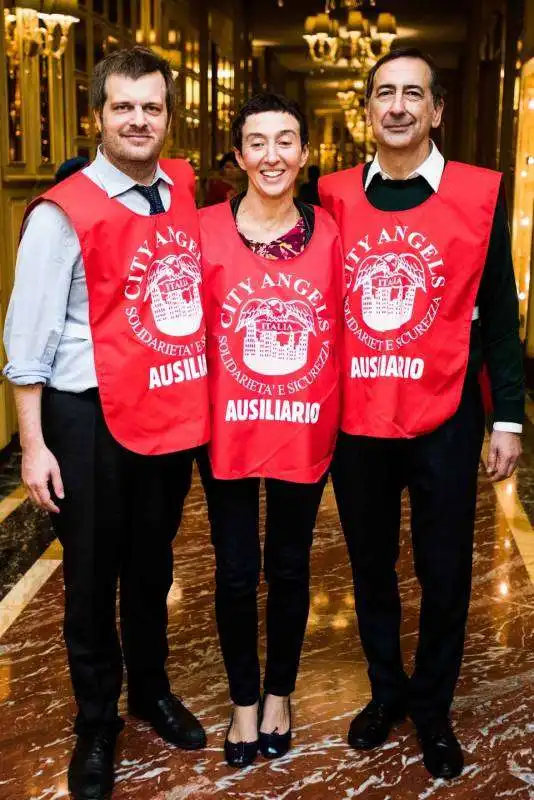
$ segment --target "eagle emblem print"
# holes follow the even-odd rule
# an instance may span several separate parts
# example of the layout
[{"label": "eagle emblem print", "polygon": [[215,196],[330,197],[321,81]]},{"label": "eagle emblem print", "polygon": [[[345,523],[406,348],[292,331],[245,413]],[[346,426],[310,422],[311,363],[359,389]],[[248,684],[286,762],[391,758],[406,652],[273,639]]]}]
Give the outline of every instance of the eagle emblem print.
[{"label": "eagle emblem print", "polygon": [[132,333],[141,344],[168,358],[165,363],[150,367],[147,387],[151,390],[206,377],[207,371],[201,290],[200,251],[197,241],[184,231],[169,226],[163,231],[156,231],[151,240],[146,240],[139,245],[130,263],[124,288],[125,312]]},{"label": "eagle emblem print", "polygon": [[297,371],[306,364],[308,355],[308,340],[310,333],[315,335],[315,323],[313,314],[307,303],[300,301],[291,301],[285,302],[276,298],[269,298],[264,300],[249,300],[242,308],[236,328],[236,333],[245,327],[246,333],[243,343],[243,361],[251,370],[264,375],[286,375]]},{"label": "eagle emblem print", "polygon": [[430,330],[438,314],[446,282],[443,260],[436,245],[422,232],[398,225],[391,229],[381,228],[374,237],[367,233],[345,256],[345,270],[347,289],[345,304],[345,321],[349,330],[359,341],[367,355],[356,355],[351,359],[350,378],[390,378],[419,380],[424,373],[425,362],[411,346]]},{"label": "eagle emblem print", "polygon": [[199,265],[190,253],[168,255],[164,258],[155,260],[150,267],[144,301],[150,300],[154,323],[160,332],[173,336],[183,336],[194,333],[199,329],[202,318],[202,310],[200,290],[201,274]]},{"label": "eagle emblem print", "polygon": [[316,423],[319,417],[320,404],[302,401],[299,396],[306,395],[330,358],[332,346],[332,324],[322,292],[307,279],[288,272],[263,272],[246,278],[230,288],[221,306],[217,336],[219,355],[225,370],[229,373],[237,384],[253,396],[247,399],[237,398],[228,400],[225,418],[228,422],[244,419],[256,419],[308,423]]}]

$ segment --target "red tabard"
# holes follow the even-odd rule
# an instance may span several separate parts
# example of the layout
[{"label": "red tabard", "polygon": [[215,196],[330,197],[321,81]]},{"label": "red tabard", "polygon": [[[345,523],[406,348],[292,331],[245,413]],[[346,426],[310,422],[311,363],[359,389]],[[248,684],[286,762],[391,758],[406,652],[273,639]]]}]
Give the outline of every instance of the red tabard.
[{"label": "red tabard", "polygon": [[129,210],[80,172],[45,193],[30,206],[27,213],[39,202],[47,200],[55,202],[71,220],[80,242],[89,295],[89,314],[99,392],[106,422],[114,438],[129,450],[146,455],[165,454],[201,445],[209,439],[209,408],[205,343],[205,321],[202,303],[198,218],[194,200],[194,173],[186,161],[166,160],[160,163],[173,182],[169,212],[144,217]]},{"label": "red tabard", "polygon": [[200,222],[203,274],[208,332],[208,358],[212,429],[210,456],[213,472],[217,478],[267,477],[302,483],[316,482],[329,467],[339,424],[340,401],[339,386],[339,347],[342,337],[343,261],[338,229],[326,212],[317,208],[314,233],[304,253],[289,260],[272,260],[253,253],[239,237],[229,202],[200,210]]},{"label": "red tabard", "polygon": [[326,176],[320,180],[319,189],[323,206],[331,213],[340,227],[345,257],[346,292],[344,311],[345,327],[344,344],[342,429],[349,434],[388,438],[409,438],[432,431],[454,414],[459,405],[468,361],[471,323],[477,293],[485,262],[501,178],[499,173],[450,161],[445,168],[438,192],[415,209],[393,212],[376,210],[368,200],[363,187],[363,166]]}]

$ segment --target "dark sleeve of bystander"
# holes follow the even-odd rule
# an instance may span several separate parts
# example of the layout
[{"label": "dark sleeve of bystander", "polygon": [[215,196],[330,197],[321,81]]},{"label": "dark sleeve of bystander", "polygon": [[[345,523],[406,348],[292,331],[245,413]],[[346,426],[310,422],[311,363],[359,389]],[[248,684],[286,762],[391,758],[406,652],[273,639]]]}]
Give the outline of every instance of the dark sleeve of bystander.
[{"label": "dark sleeve of bystander", "polygon": [[485,265],[478,296],[478,304],[480,312],[480,338],[483,358],[488,370],[491,386],[495,421],[518,423],[523,423],[525,393],[523,355],[519,334],[518,300],[512,258],[511,243],[504,189],[502,184],[496,208]]}]

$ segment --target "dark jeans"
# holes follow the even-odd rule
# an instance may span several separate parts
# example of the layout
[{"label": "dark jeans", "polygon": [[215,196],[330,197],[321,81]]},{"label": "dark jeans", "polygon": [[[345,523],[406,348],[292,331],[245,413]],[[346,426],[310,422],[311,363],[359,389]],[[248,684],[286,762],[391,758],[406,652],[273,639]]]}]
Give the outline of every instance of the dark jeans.
[{"label": "dark jeans", "polygon": [[[340,434],[332,470],[335,493],[352,566],[356,604],[361,640],[369,665],[369,674],[373,697],[380,702],[406,704],[415,722],[448,715],[461,665],[471,586],[473,538],[478,466],[483,435],[484,419],[477,379],[467,379],[460,406],[454,416],[432,433],[412,439],[390,440]],[[412,541],[416,574],[422,589],[419,639],[414,673],[409,681],[403,666],[400,645],[401,606],[395,565],[399,555],[399,535],[402,491],[407,486],[410,495]]]},{"label": "dark jeans", "polygon": [[[65,606],[64,632],[74,692],[79,709],[75,729],[115,722],[121,688],[123,654],[127,670],[130,697],[158,697],[170,690],[164,666],[168,655],[166,601],[173,577],[172,542],[179,526],[184,501],[191,484],[192,464],[196,451],[191,450],[164,456],[141,456],[128,451],[113,439],[104,420],[97,392],[93,389],[79,394],[44,389],[42,406],[43,428],[46,443],[58,460],[65,488],[65,500],[57,501],[61,512],[50,516],[63,547]],[[116,627],[116,592],[119,579],[122,652]]]},{"label": "dark jeans", "polygon": [[[261,566],[261,555],[259,533],[259,479],[217,480],[212,477],[208,465],[204,464],[201,471],[206,493],[216,559],[216,617],[221,646],[233,702],[238,705],[252,705],[258,700],[260,692],[260,669],[257,644],[258,632],[257,590]],[[264,692],[285,697],[294,690],[309,608],[309,560],[315,522],[327,476],[315,484],[300,484],[271,479],[265,479],[267,512],[264,552],[264,574],[268,585],[267,608],[267,659],[264,680]]]}]

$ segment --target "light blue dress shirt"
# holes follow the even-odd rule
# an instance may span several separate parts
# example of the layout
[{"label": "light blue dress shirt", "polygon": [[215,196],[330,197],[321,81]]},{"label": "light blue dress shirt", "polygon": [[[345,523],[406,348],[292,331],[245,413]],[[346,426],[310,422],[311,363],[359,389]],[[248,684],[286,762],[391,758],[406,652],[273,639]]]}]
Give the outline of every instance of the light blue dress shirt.
[{"label": "light blue dress shirt", "polygon": [[[4,344],[9,359],[3,374],[15,385],[45,384],[62,391],[82,392],[97,385],[88,312],[88,294],[79,240],[68,218],[56,204],[44,200],[29,215],[18,251],[14,286],[9,305],[4,330]],[[108,194],[136,214],[149,216],[150,202],[134,188],[137,183],[111,164],[99,149],[95,160],[83,170],[84,174]],[[159,184],[160,195],[166,212],[170,208],[172,179],[158,165],[152,184]]]}]

